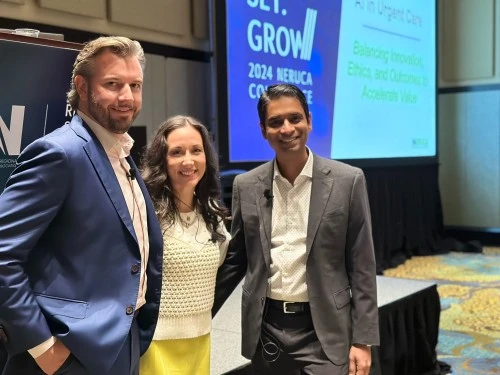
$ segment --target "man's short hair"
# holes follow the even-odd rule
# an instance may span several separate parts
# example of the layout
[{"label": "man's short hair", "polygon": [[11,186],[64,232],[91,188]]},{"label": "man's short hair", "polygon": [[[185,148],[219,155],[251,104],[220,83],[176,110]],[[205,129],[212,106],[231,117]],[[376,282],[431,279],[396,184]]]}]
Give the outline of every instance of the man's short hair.
[{"label": "man's short hair", "polygon": [[77,56],[73,66],[70,89],[67,94],[67,99],[69,103],[75,111],[78,107],[80,98],[75,86],[74,80],[77,75],[84,77],[88,82],[92,76],[95,60],[98,55],[105,51],[109,51],[121,57],[137,57],[143,71],[145,67],[145,57],[144,52],[139,42],[130,39],[125,37],[115,36],[108,37],[100,37],[87,43]]},{"label": "man's short hair", "polygon": [[260,123],[262,127],[265,127],[265,123],[267,114],[267,107],[270,101],[284,97],[289,97],[296,98],[300,103],[304,111],[306,117],[309,123],[310,116],[309,109],[306,98],[304,94],[296,85],[290,84],[281,83],[269,86],[261,95],[258,102],[257,107],[259,118]]}]

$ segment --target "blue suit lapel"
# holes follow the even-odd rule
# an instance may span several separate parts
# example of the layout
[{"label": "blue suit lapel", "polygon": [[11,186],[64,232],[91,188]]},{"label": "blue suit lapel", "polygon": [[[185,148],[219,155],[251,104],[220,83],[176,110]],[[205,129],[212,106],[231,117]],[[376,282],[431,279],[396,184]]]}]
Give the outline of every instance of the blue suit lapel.
[{"label": "blue suit lapel", "polygon": [[84,147],[84,148],[109,196],[118,214],[128,230],[137,243],[137,239],[128,208],[125,201],[122,191],[108,157],[100,143],[96,142],[88,142]]},{"label": "blue suit lapel", "polygon": [[138,242],[128,208],[125,201],[122,191],[108,157],[103,147],[97,138],[89,128],[88,130],[79,116],[74,116],[71,123],[71,127],[79,136],[88,142],[83,147],[95,169],[99,178],[103,185],[119,216],[130,233],[136,242]]}]

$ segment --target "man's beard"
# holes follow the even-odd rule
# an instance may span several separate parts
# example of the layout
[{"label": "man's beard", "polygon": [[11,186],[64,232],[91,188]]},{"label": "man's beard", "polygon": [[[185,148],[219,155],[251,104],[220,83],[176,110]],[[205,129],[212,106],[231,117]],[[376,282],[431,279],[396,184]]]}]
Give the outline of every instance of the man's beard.
[{"label": "man's beard", "polygon": [[127,119],[120,121],[112,118],[109,110],[101,105],[95,97],[92,91],[89,91],[88,95],[89,111],[92,118],[98,122],[102,126],[108,130],[114,133],[118,134],[122,134],[128,131],[136,117],[137,117],[140,111],[135,111],[130,121]]}]

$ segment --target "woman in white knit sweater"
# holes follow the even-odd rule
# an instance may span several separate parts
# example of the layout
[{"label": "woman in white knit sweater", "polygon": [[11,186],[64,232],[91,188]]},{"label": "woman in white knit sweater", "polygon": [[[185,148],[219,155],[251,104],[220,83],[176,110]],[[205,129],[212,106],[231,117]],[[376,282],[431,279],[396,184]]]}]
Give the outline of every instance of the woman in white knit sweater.
[{"label": "woman in white knit sweater", "polygon": [[223,224],[229,213],[220,203],[220,188],[217,158],[207,130],[200,122],[188,116],[174,116],[161,125],[146,153],[143,165],[143,176],[154,203],[163,230],[164,244],[163,279],[159,317],[152,343],[141,359],[140,375],[160,375],[164,374],[187,375],[202,375],[210,373],[210,352],[211,310],[213,303],[217,269],[225,257],[230,236]]}]

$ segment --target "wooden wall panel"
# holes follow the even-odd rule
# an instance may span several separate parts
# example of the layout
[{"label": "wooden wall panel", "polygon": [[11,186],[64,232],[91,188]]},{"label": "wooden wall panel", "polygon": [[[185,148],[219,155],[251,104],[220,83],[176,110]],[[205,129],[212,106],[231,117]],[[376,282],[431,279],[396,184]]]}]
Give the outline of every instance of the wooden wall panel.
[{"label": "wooden wall panel", "polygon": [[165,120],[166,114],[166,102],[165,73],[165,57],[146,53],[146,68],[144,74],[143,97],[143,105],[141,113],[134,122],[134,126],[145,126],[147,129],[147,141],[150,142],[152,138],[156,133],[159,124]]},{"label": "wooden wall panel", "polygon": [[37,23],[41,32],[47,31],[40,25],[47,25],[56,26],[106,35],[122,35],[142,41],[202,51],[210,51],[209,37],[208,0],[0,0],[0,16],[9,19],[22,21],[24,27],[29,27],[30,22]]},{"label": "wooden wall panel", "polygon": [[64,12],[68,13],[77,14],[83,16],[104,19],[106,19],[106,0],[39,0],[40,7]]},{"label": "wooden wall panel", "polygon": [[191,23],[190,2],[186,0],[181,1],[177,0],[109,0],[110,21],[122,24],[153,30],[175,35],[190,35],[191,31]]},{"label": "wooden wall panel", "polygon": [[194,37],[201,39],[209,39],[209,20],[209,9],[208,0],[191,0],[192,18],[192,33]]},{"label": "wooden wall panel", "polygon": [[211,86],[210,65],[207,63],[191,61],[173,58],[166,58],[166,64],[165,86],[166,88],[166,115],[169,117],[173,115],[182,114],[189,115],[195,117],[208,127],[210,126],[211,118],[210,106],[211,104]]},{"label": "wooden wall panel", "polygon": [[495,13],[496,0],[482,0],[478,1],[462,0],[440,0],[440,74],[442,82],[465,82],[491,79],[495,77],[496,56],[495,51]]},{"label": "wooden wall panel", "polygon": [[445,225],[471,227],[500,227],[500,91],[481,91],[468,93],[441,94],[439,100],[440,107],[439,132],[439,155],[440,167],[439,176],[444,218]]}]

